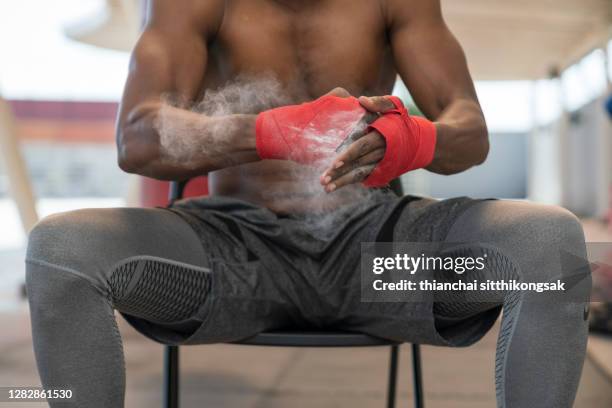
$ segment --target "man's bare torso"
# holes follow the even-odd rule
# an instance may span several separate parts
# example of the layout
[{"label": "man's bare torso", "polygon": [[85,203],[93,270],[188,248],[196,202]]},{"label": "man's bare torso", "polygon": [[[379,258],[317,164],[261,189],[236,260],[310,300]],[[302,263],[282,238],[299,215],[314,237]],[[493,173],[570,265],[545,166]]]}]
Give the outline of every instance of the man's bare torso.
[{"label": "man's bare torso", "polygon": [[[386,35],[386,28],[379,2],[375,0],[278,1],[227,0],[220,28],[208,48],[208,64],[202,91],[219,87],[241,75],[274,75],[291,94],[292,102],[298,102],[316,98],[336,87],[343,87],[354,95],[383,95],[391,92],[396,76]],[[317,179],[318,174],[286,161],[263,161],[220,170],[210,174],[211,193],[238,197],[267,207],[280,212],[308,211],[338,204],[349,191],[328,194],[313,188],[304,189],[303,185]]]},{"label": "man's bare torso", "polygon": [[[164,180],[182,180],[209,173],[212,193],[241,198],[280,212],[314,211],[336,206],[355,198],[351,191],[358,190],[361,182],[383,158],[387,151],[383,136],[373,131],[352,143],[339,156],[331,158],[321,184],[316,184],[322,172],[314,172],[287,162],[261,161],[256,148],[257,137],[255,114],[266,107],[260,106],[251,112],[235,111],[213,114],[189,110],[182,102],[196,102],[211,91],[241,79],[273,76],[279,81],[285,98],[276,102],[278,106],[314,99],[340,86],[355,96],[375,96],[360,100],[370,113],[382,113],[389,109],[389,100],[381,96],[391,92],[398,71],[421,110],[436,127],[435,152],[427,170],[441,174],[456,174],[486,160],[489,147],[487,129],[462,49],[444,22],[439,1],[405,0],[175,0],[150,0],[145,29],[134,51],[117,123],[118,163],[124,171]],[[168,104],[167,95],[178,97]]]}]

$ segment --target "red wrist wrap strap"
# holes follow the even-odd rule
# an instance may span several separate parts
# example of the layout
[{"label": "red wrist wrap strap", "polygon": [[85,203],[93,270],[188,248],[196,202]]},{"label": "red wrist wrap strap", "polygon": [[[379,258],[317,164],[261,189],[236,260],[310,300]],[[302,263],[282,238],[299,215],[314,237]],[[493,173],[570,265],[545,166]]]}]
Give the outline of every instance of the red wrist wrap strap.
[{"label": "red wrist wrap strap", "polygon": [[256,121],[256,149],[261,159],[271,159],[290,160],[305,164],[312,164],[334,156],[336,149],[344,140],[359,124],[366,112],[355,97],[342,98],[328,95],[314,101],[298,105],[286,106],[266,111],[259,114]]},{"label": "red wrist wrap strap", "polygon": [[399,98],[392,96],[388,97],[396,108],[389,111],[370,125],[370,129],[378,131],[386,140],[386,150],[383,158],[367,179],[362,183],[368,187],[379,187],[387,185],[392,180],[409,171],[426,167],[432,162],[435,150],[436,140],[436,127],[432,122],[424,118],[409,115],[408,111]]}]

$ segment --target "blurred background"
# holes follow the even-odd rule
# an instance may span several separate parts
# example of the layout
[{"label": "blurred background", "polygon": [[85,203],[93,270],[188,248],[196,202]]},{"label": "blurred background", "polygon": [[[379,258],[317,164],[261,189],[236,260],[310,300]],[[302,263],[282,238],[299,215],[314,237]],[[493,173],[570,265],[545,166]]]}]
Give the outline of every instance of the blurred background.
[{"label": "blurred background", "polygon": [[[137,38],[144,8],[141,0],[0,0],[0,323],[0,386],[38,384],[31,350],[26,305],[20,292],[24,273],[23,261],[27,232],[38,219],[52,213],[79,208],[136,205],[164,205],[166,185],[122,173],[117,166],[114,139],[114,121],[127,71],[129,52]],[[491,133],[491,152],[486,164],[450,178],[420,171],[404,176],[405,191],[442,198],[462,195],[522,199],[565,206],[583,219],[589,242],[612,242],[612,125],[609,100],[612,90],[612,0],[442,0],[447,23],[463,45]],[[205,401],[211,406],[362,406],[383,405],[386,355],[384,351],[255,350],[233,346],[211,346],[192,349],[185,362],[184,406],[197,406]],[[489,407],[494,405],[493,364],[496,333],[491,334],[476,346],[466,350],[424,349],[426,397],[432,407]],[[612,343],[609,306],[599,305],[599,333],[590,337],[588,357],[576,407],[612,407]],[[141,338],[122,323],[121,329],[126,341],[129,407],[157,405],[160,397],[161,347]],[[407,366],[399,394],[404,400],[411,396]],[[400,81],[394,92],[409,102],[411,97]],[[194,193],[206,193],[204,179],[196,185]],[[237,369],[238,361],[252,361],[247,367]],[[225,362],[236,359],[233,369]]]}]

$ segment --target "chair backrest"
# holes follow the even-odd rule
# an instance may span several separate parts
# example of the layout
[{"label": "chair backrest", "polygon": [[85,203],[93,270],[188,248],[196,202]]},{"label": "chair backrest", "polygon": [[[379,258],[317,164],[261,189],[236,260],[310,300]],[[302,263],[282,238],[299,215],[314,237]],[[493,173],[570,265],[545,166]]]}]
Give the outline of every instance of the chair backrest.
[{"label": "chair backrest", "polygon": [[179,200],[183,197],[186,185],[188,184],[190,180],[183,181],[175,181],[171,182],[169,191],[169,195],[168,200],[170,205]]},{"label": "chair backrest", "polygon": [[391,180],[390,186],[391,190],[399,197],[402,197],[404,194],[402,183],[400,178],[397,178],[392,181]]}]

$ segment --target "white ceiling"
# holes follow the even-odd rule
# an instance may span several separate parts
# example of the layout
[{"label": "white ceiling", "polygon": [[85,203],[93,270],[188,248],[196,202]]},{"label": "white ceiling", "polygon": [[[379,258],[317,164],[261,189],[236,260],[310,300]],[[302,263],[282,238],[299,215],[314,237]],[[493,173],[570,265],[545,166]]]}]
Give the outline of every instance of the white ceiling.
[{"label": "white ceiling", "polygon": [[473,75],[477,79],[530,79],[546,77],[551,67],[558,66],[564,68],[595,46],[605,44],[612,33],[612,0],[442,0],[444,14],[448,24],[463,46]]}]

